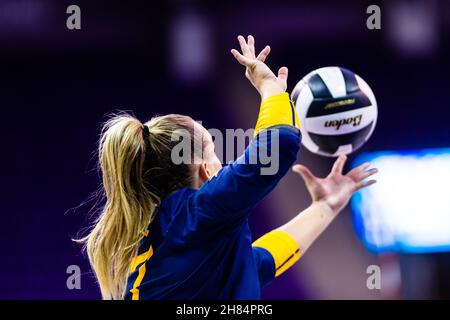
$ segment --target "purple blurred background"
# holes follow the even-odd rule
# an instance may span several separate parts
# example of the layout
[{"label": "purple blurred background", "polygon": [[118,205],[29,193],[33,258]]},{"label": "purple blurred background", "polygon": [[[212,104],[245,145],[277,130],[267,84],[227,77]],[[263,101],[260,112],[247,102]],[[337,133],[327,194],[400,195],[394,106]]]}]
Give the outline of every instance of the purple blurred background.
[{"label": "purple blurred background", "polygon": [[[2,217],[0,279],[0,299],[99,299],[100,295],[86,258],[71,238],[89,223],[91,202],[76,209],[98,187],[99,181],[95,161],[95,153],[100,124],[106,113],[118,109],[132,110],[143,121],[158,113],[185,113],[213,128],[250,128],[255,124],[259,100],[258,95],[243,76],[244,71],[233,59],[229,50],[237,45],[236,35],[254,34],[259,50],[269,43],[273,49],[267,63],[274,69],[286,64],[290,69],[289,90],[308,72],[323,66],[337,65],[355,71],[370,84],[378,100],[379,118],[376,130],[362,151],[450,147],[450,98],[449,94],[450,48],[450,3],[446,1],[381,1],[382,30],[367,30],[366,25],[368,1],[348,1],[339,4],[335,1],[185,1],[112,1],[0,0],[0,103],[4,119],[3,128]],[[376,256],[368,252],[355,235],[349,210],[345,210],[296,266],[263,290],[263,298],[282,299],[345,299],[450,298],[450,254]],[[310,199],[300,178],[290,173],[277,188],[254,212],[251,225],[256,237],[285,222],[309,204]],[[333,161],[302,150],[299,162],[309,165],[315,173],[325,175]],[[377,263],[383,267],[383,290],[367,290],[366,267]],[[70,31],[66,28],[66,9],[71,3],[81,7],[82,30]],[[82,269],[81,290],[68,290],[66,286],[66,267],[76,264]]]}]

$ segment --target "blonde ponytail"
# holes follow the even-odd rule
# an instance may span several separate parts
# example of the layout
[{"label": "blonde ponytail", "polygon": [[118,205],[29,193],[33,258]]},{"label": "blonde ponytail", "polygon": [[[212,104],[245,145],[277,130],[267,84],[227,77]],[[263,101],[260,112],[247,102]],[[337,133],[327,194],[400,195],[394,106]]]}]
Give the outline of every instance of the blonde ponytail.
[{"label": "blonde ponytail", "polygon": [[179,128],[186,129],[191,132],[193,128],[193,120],[187,116],[177,115],[170,115],[154,118],[147,124],[152,133],[146,132],[142,123],[135,118],[127,114],[122,114],[113,117],[104,124],[99,146],[99,164],[102,174],[103,185],[106,202],[102,211],[90,233],[85,237],[76,241],[84,243],[92,267],[99,283],[103,299],[120,299],[124,298],[131,261],[137,253],[140,242],[154,216],[155,208],[161,201],[163,197],[181,187],[189,185],[191,181],[191,174],[186,164],[174,165],[170,158],[174,143],[171,138],[172,134]]}]

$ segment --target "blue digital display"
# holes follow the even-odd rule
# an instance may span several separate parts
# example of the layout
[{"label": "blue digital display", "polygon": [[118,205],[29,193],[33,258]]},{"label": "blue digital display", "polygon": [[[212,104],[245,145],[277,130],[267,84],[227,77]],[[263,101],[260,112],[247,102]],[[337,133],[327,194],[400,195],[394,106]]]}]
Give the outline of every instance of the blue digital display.
[{"label": "blue digital display", "polygon": [[360,154],[353,162],[352,168],[367,161],[380,171],[375,176],[377,184],[358,191],[352,198],[351,203],[354,224],[356,232],[366,247],[373,252],[420,253],[450,251],[450,148],[430,149],[407,151],[387,151]]}]

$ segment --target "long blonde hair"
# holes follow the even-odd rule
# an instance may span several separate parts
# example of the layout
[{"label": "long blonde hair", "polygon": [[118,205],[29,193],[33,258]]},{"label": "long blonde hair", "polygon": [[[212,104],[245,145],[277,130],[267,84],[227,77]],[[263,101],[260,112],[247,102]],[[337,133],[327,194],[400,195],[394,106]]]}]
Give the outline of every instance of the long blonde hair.
[{"label": "long blonde hair", "polygon": [[[92,267],[99,283],[103,299],[120,299],[124,298],[131,261],[137,253],[141,241],[155,215],[155,208],[164,197],[177,189],[192,184],[190,167],[186,164],[175,165],[171,159],[171,152],[176,142],[172,137],[178,129],[182,129],[193,133],[194,123],[190,117],[174,114],[153,118],[146,124],[147,128],[136,118],[125,113],[111,117],[104,125],[99,144],[99,166],[102,174],[103,192],[106,202],[101,212],[89,234],[83,238],[75,241],[84,243]],[[195,139],[193,134],[190,139]]]}]

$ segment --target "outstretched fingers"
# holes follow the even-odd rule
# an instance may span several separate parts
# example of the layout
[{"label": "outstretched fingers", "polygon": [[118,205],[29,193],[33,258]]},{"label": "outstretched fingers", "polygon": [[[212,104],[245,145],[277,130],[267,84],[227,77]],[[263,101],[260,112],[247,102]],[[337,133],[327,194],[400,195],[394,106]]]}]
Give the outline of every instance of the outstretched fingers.
[{"label": "outstretched fingers", "polygon": [[308,184],[312,182],[316,178],[306,166],[297,164],[292,167],[292,170],[297,173],[302,177],[306,184]]},{"label": "outstretched fingers", "polygon": [[255,53],[255,40],[253,36],[252,35],[248,35],[247,39],[247,43],[250,53],[251,58],[255,59],[256,58]]},{"label": "outstretched fingers", "polygon": [[[247,39],[249,40],[245,41],[247,40],[241,35],[239,35],[237,39],[238,39],[242,53],[235,49],[232,49],[231,52],[235,58],[240,64],[250,68],[254,66],[256,62],[255,59],[255,49],[254,45],[255,41],[253,36],[249,35]],[[262,52],[265,60],[266,55],[267,57],[268,52]]]},{"label": "outstretched fingers", "polygon": [[355,183],[354,192],[366,187],[367,187],[377,182],[373,179],[369,180],[364,180],[378,172],[379,171],[375,168],[370,169],[366,171],[366,170],[371,164],[367,162],[355,168],[347,174]]},{"label": "outstretched fingers", "polygon": [[345,163],[347,159],[348,158],[344,155],[340,155],[336,160],[333,165],[332,169],[332,173],[336,173],[341,174],[343,170]]},{"label": "outstretched fingers", "polygon": [[249,46],[246,41],[244,37],[240,35],[239,35],[237,39],[238,39],[241,48],[242,54],[246,57],[251,58],[251,52]]},{"label": "outstretched fingers", "polygon": [[356,186],[355,186],[353,191],[355,192],[371,185],[375,184],[376,182],[376,180],[372,179],[374,180],[363,181],[356,184]]},{"label": "outstretched fingers", "polygon": [[373,168],[367,171],[365,171],[359,174],[358,179],[359,181],[360,179],[360,181],[365,179],[373,175],[379,171],[375,168]]},{"label": "outstretched fingers", "polygon": [[258,55],[257,58],[259,61],[264,62],[269,54],[271,49],[270,46],[267,45]]},{"label": "outstretched fingers", "polygon": [[356,181],[359,181],[358,176],[364,171],[371,165],[369,162],[366,162],[355,168],[351,170],[351,171],[347,173],[347,176]]},{"label": "outstretched fingers", "polygon": [[285,81],[287,81],[288,75],[288,68],[286,67],[281,67],[278,72],[278,79]]},{"label": "outstretched fingers", "polygon": [[251,59],[245,56],[240,53],[235,49],[232,49],[231,52],[237,61],[242,65],[247,67],[251,67],[254,63],[254,60]]}]

